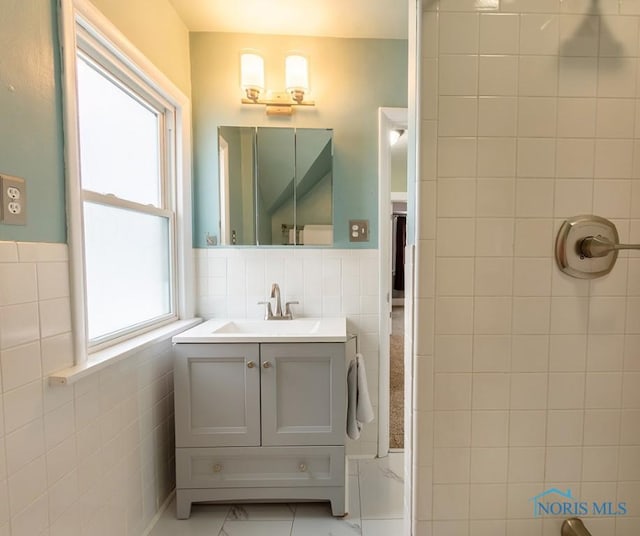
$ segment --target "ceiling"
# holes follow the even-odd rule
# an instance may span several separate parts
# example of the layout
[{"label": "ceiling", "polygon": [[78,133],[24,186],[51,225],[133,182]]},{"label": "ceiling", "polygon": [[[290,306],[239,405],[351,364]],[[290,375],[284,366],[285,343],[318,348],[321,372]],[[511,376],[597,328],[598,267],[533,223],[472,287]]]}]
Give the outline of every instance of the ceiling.
[{"label": "ceiling", "polygon": [[320,36],[360,38],[407,39],[408,31],[407,2],[402,0],[169,0],[190,31],[198,31]]}]

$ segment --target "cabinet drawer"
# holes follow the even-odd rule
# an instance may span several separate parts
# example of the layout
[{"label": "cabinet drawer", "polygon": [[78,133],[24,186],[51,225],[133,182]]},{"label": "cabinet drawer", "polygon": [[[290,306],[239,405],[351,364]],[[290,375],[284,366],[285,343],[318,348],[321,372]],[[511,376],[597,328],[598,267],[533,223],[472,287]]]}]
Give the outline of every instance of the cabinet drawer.
[{"label": "cabinet drawer", "polygon": [[280,487],[343,486],[345,479],[345,447],[242,447],[240,448],[176,448],[177,487],[181,489],[190,488]]}]

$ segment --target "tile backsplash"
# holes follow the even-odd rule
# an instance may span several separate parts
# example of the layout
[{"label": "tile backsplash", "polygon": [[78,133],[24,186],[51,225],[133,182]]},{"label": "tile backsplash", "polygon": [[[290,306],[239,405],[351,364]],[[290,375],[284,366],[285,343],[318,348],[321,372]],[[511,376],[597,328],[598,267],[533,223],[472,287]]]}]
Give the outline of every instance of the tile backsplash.
[{"label": "tile backsplash", "polygon": [[[73,364],[68,271],[67,245],[31,243],[0,242],[0,534],[66,536],[141,535],[174,487],[173,374],[170,342],[164,342],[69,386],[49,386],[47,374]],[[267,298],[271,282],[279,282],[284,299],[301,301],[293,310],[304,316],[347,315],[349,330],[359,336],[359,349],[366,355],[371,394],[377,401],[378,337],[378,286],[377,250],[323,250],[301,251],[212,249],[195,251],[198,270],[198,309],[201,316],[261,317],[264,310],[255,303]],[[349,443],[350,454],[376,454],[377,430],[375,423],[364,428],[360,441]]]},{"label": "tile backsplash", "polygon": [[[378,250],[363,249],[229,248],[195,249],[195,264],[197,268],[197,314],[204,318],[262,318],[266,308],[256,302],[268,300],[272,283],[278,283],[281,289],[283,308],[285,301],[300,301],[298,305],[291,305],[294,315],[312,317],[347,316],[348,330],[358,336],[358,349],[365,357],[369,388],[373,404],[377,409],[378,381],[379,287]],[[377,451],[377,422],[364,427],[361,439],[348,442],[348,454],[365,454],[374,455]]]},{"label": "tile backsplash", "polygon": [[135,536],[141,535],[174,487],[173,384],[170,342],[161,343],[121,363],[109,367],[70,386],[50,386],[46,377],[50,372],[73,365],[70,311],[67,246],[62,244],[0,242],[0,534],[15,536],[111,536],[115,534]]}]

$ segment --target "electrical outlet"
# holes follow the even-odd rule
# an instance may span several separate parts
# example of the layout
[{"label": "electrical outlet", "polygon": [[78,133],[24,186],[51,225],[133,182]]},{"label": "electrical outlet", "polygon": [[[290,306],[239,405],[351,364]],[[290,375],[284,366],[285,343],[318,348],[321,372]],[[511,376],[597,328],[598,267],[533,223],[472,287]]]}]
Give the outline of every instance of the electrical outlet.
[{"label": "electrical outlet", "polygon": [[369,220],[349,220],[349,237],[351,242],[365,242],[369,241]]},{"label": "electrical outlet", "polygon": [[26,188],[24,179],[8,175],[0,174],[0,202],[0,222],[5,224],[22,225],[26,225]]}]

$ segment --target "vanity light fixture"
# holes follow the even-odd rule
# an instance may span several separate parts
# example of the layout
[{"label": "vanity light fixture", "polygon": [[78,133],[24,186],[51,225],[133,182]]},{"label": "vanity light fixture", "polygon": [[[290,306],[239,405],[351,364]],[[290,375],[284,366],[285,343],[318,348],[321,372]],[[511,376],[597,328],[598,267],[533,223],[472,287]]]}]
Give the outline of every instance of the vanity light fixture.
[{"label": "vanity light fixture", "polygon": [[315,102],[311,100],[305,100],[305,95],[308,91],[308,65],[307,58],[299,54],[289,54],[285,60],[285,73],[286,91],[276,92],[271,91],[265,92],[264,85],[264,60],[260,55],[254,52],[246,52],[241,54],[241,86],[245,94],[242,100],[242,104],[258,104],[265,105],[267,115],[292,115],[294,106],[315,106]]}]

